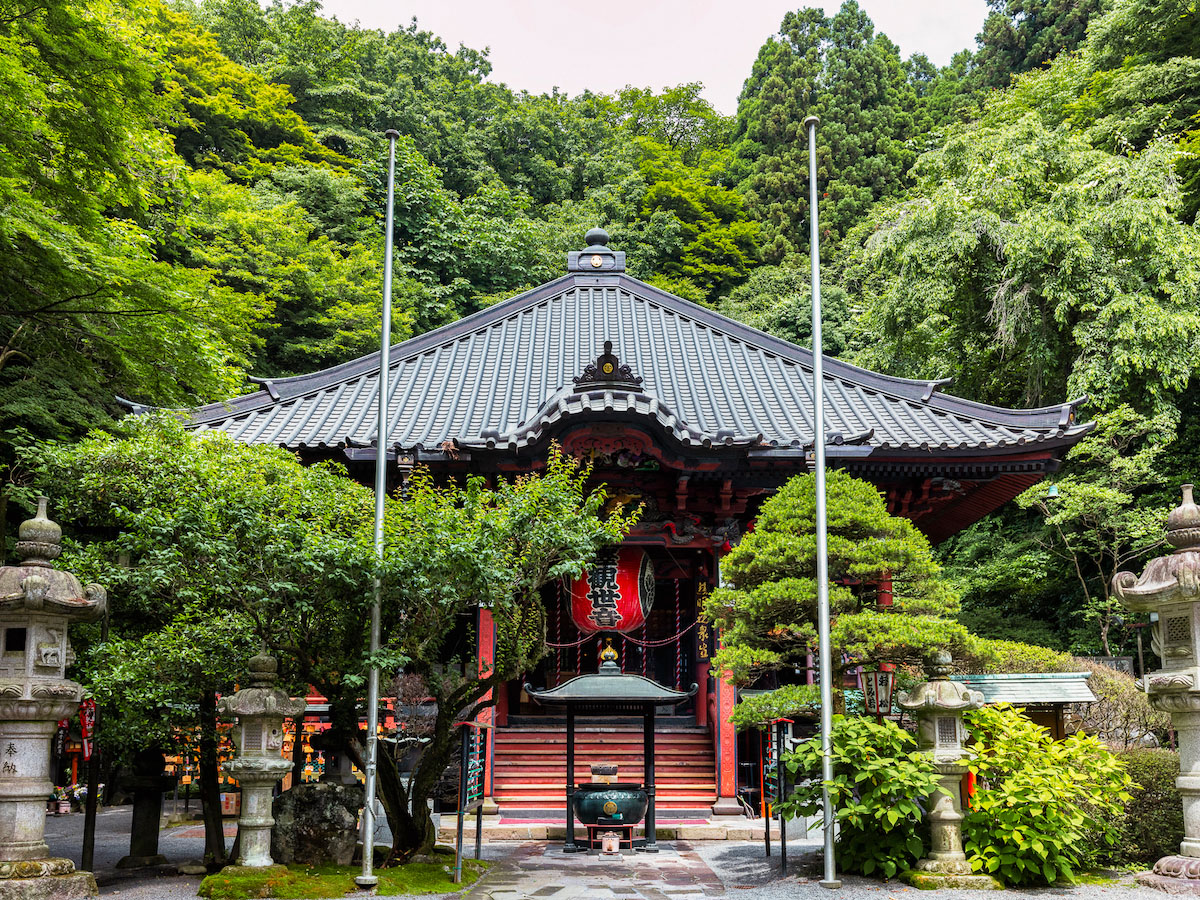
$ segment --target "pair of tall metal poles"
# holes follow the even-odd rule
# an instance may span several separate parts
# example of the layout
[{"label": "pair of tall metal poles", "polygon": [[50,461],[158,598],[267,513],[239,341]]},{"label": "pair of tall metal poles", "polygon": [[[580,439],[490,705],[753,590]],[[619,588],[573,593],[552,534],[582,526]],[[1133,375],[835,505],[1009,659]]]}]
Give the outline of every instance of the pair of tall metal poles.
[{"label": "pair of tall metal poles", "polygon": [[[389,143],[388,162],[382,319],[378,385],[378,407],[375,474],[374,547],[377,563],[382,564],[384,553],[383,521],[386,492],[388,410],[393,244],[395,153],[399,132],[390,128],[386,133]],[[364,888],[376,885],[379,879],[373,872],[378,746],[379,669],[375,657],[380,649],[382,586],[381,580],[378,574],[374,581],[370,621],[366,756],[365,801],[362,816],[362,872],[354,878],[357,885]]]},{"label": "pair of tall metal poles", "polygon": [[[826,464],[823,398],[823,362],[820,297],[820,262],[816,165],[816,115],[805,119],[809,149],[811,286],[812,306],[815,488],[816,496],[816,530],[821,717],[824,847],[824,876],[821,886],[838,889],[842,883],[836,879],[833,826],[834,818],[827,785],[832,779],[831,737],[832,721],[832,659],[830,641],[826,491]],[[383,518],[386,489],[386,448],[390,343],[395,151],[398,131],[386,131],[389,142],[381,341],[378,383],[378,425],[376,447],[374,542],[377,561],[383,563]],[[374,658],[380,647],[382,584],[376,577],[370,624],[370,663],[368,679],[365,801],[362,819],[362,873],[354,879],[361,888],[376,885],[379,879],[373,873],[373,861],[378,740],[379,669]]]}]

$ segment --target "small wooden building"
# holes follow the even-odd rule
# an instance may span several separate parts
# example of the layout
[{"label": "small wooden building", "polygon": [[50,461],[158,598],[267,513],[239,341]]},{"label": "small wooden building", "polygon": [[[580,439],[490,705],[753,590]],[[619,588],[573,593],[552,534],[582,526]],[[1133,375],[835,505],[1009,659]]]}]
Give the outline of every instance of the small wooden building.
[{"label": "small wooden building", "polygon": [[1047,728],[1056,741],[1067,737],[1065,722],[1065,708],[1070,704],[1095,702],[1097,700],[1088,683],[1090,672],[1075,673],[1049,673],[958,675],[951,677],[982,693],[986,704],[1007,703],[1024,709],[1027,716],[1037,724]]}]

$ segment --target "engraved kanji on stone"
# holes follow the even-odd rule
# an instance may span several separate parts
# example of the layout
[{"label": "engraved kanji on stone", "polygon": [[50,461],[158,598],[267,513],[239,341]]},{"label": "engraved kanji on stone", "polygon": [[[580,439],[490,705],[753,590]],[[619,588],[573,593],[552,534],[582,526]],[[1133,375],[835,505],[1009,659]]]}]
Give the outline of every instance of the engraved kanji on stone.
[{"label": "engraved kanji on stone", "polygon": [[620,620],[618,605],[620,594],[617,583],[618,564],[616,551],[599,555],[595,564],[588,573],[589,590],[587,595],[591,608],[591,613],[588,618],[600,629],[615,628]]},{"label": "engraved kanji on stone", "polygon": [[0,772],[6,775],[17,775],[17,768],[15,763],[11,760],[5,762],[0,768]]},{"label": "engraved kanji on stone", "polygon": [[14,742],[9,742],[7,746],[5,751],[7,756],[12,756],[17,755],[18,751],[17,747]]}]

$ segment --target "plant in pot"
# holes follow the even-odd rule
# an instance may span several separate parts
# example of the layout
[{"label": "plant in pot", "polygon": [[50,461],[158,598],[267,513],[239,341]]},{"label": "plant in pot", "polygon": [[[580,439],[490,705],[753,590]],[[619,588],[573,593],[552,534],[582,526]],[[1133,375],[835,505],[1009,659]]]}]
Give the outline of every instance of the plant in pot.
[{"label": "plant in pot", "polygon": [[54,786],[53,793],[54,811],[56,815],[62,815],[70,813],[71,809],[71,786]]}]

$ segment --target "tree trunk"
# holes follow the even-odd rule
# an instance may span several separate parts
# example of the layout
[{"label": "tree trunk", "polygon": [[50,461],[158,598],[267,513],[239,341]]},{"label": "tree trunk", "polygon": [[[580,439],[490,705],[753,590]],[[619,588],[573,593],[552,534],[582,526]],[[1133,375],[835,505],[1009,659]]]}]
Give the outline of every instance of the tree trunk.
[{"label": "tree trunk", "polygon": [[[410,854],[404,851],[420,842],[420,835],[414,830],[413,819],[408,810],[408,798],[401,781],[396,760],[377,745],[376,796],[383,806],[385,816],[393,835],[393,843],[390,857],[383,862],[384,867],[394,859],[407,859]],[[354,764],[361,771],[366,772],[365,730],[361,730],[357,740],[350,742],[346,750]]]},{"label": "tree trunk", "polygon": [[431,851],[436,841],[436,834],[429,808],[429,800],[452,759],[459,740],[459,730],[454,726],[460,715],[466,709],[472,716],[489,703],[479,703],[489,690],[494,692],[504,680],[494,673],[489,677],[473,683],[469,689],[461,688],[445,696],[436,691],[437,709],[433,734],[430,741],[424,748],[410,784],[411,816],[406,809],[401,819],[407,819],[402,830],[393,827],[394,842],[393,851],[398,860],[406,860],[417,854]]},{"label": "tree trunk", "polygon": [[439,702],[433,737],[425,747],[412,777],[410,792],[412,812],[409,818],[411,822],[404,845],[397,840],[394,844],[394,849],[399,859],[407,859],[416,854],[431,851],[437,839],[429,808],[429,800],[453,757],[457,732],[453,725],[456,715],[454,710],[444,713],[445,704]]},{"label": "tree trunk", "polygon": [[201,692],[199,707],[200,730],[199,757],[200,793],[205,830],[205,863],[211,866],[223,866],[227,860],[224,841],[223,822],[220,802],[216,697],[215,693],[208,690]]}]

